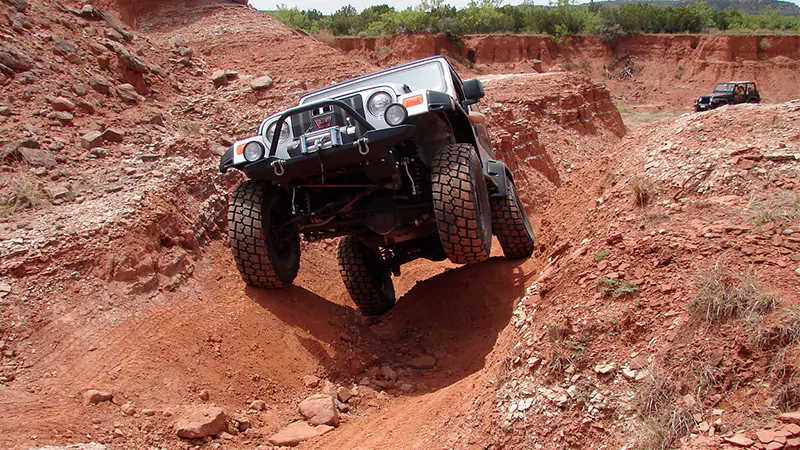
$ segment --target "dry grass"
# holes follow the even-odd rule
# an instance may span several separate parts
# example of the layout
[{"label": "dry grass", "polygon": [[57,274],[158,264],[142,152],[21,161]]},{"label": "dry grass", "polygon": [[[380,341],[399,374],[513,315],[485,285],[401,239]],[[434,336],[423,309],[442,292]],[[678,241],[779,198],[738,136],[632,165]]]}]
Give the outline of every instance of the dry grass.
[{"label": "dry grass", "polygon": [[704,320],[709,323],[720,323],[732,317],[738,317],[750,321],[754,321],[775,309],[779,303],[777,297],[763,288],[756,273],[752,271],[739,274],[728,268],[723,261],[718,261],[712,268],[700,274],[696,282],[697,291],[692,307],[692,311],[696,318]]},{"label": "dry grass", "polygon": [[781,190],[771,195],[753,200],[750,205],[751,215],[750,219],[755,224],[760,225],[781,220],[790,221],[800,216],[800,192],[789,190]]},{"label": "dry grass", "polygon": [[753,320],[750,324],[753,330],[753,338],[757,345],[759,350],[775,351],[783,349],[795,343],[800,337],[800,309],[796,306],[792,306],[781,310],[773,325],[767,326],[763,318],[757,320]]},{"label": "dry grass", "polygon": [[653,194],[653,189],[651,185],[640,178],[634,178],[631,182],[631,188],[634,195],[634,204],[639,207],[643,207],[647,206],[650,202],[652,198]]},{"label": "dry grass", "polygon": [[37,208],[43,205],[46,200],[46,196],[42,189],[42,183],[32,176],[24,172],[20,172],[10,176],[0,188],[2,189],[0,197],[0,217],[9,215],[17,211],[28,208]]},{"label": "dry grass", "polygon": [[689,410],[676,405],[675,398],[678,393],[677,387],[674,382],[652,367],[648,376],[641,382],[636,399],[637,412],[642,424],[638,439],[638,448],[645,450],[666,450],[682,437],[688,435],[694,425],[694,421]]}]

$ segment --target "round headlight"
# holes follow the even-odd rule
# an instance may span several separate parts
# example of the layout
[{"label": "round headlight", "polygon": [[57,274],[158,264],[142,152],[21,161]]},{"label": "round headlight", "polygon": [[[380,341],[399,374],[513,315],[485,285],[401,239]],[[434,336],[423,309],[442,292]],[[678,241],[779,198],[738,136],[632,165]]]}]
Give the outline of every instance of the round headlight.
[{"label": "round headlight", "polygon": [[253,162],[258,160],[262,158],[264,154],[264,148],[259,142],[253,141],[246,144],[243,152],[246,160],[249,162]]},{"label": "round headlight", "polygon": [[388,93],[383,91],[379,91],[371,95],[368,101],[368,109],[370,113],[377,117],[381,117],[386,109],[393,102],[393,97]]},{"label": "round headlight", "polygon": [[[279,142],[285,141],[289,136],[289,126],[286,121],[282,126],[280,131]],[[268,126],[267,131],[267,139],[270,145],[272,143],[274,136],[277,121]]]},{"label": "round headlight", "polygon": [[408,116],[407,110],[402,104],[397,103],[387,106],[384,116],[385,120],[389,125],[393,126],[397,126],[405,122]]}]

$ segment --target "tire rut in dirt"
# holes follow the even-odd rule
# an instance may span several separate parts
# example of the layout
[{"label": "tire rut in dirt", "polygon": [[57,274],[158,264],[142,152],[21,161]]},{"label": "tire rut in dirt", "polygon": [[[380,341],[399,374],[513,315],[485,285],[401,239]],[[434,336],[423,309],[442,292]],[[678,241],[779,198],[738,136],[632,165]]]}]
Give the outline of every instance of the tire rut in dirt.
[{"label": "tire rut in dirt", "polygon": [[277,226],[281,219],[281,212],[285,209],[283,193],[254,181],[245,181],[236,188],[231,197],[228,212],[228,221],[230,244],[237,267],[245,282],[252,286],[271,289],[289,286],[297,276],[300,260],[300,246],[299,235],[291,230],[282,230]]},{"label": "tire rut in dirt", "polygon": [[523,204],[519,198],[514,182],[509,177],[508,181],[506,195],[502,197],[491,197],[492,211],[492,229],[500,244],[507,259],[520,259],[529,257],[533,254],[535,247],[535,236]]},{"label": "tire rut in dirt", "polygon": [[340,273],[347,290],[357,307],[363,314],[368,316],[381,315],[393,308],[395,303],[395,292],[389,269],[385,267],[379,252],[369,248],[360,240],[351,236],[346,236],[339,243],[337,255],[339,263]]},{"label": "tire rut in dirt", "polygon": [[491,217],[488,191],[479,159],[472,144],[453,144],[442,147],[434,157],[432,163],[432,177],[433,207],[441,241],[447,255],[452,262],[460,264],[478,263],[489,258],[491,247]]}]

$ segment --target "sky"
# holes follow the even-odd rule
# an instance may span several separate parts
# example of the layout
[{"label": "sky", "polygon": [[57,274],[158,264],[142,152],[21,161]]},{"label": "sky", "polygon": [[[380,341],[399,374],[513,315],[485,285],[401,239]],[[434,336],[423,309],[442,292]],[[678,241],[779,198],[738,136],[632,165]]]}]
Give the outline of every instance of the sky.
[{"label": "sky", "polygon": [[[283,4],[289,7],[296,7],[301,10],[316,9],[325,14],[329,14],[334,12],[342,6],[349,4],[355,7],[360,11],[369,6],[380,4],[387,4],[398,9],[404,9],[410,6],[415,6],[419,4],[421,0],[250,0],[250,4],[260,10],[269,10],[276,9],[278,4]],[[470,0],[445,0],[445,3],[459,8],[467,5]],[[503,4],[521,4],[523,0],[506,0]],[[550,2],[547,0],[534,0],[533,3],[539,5],[545,5]],[[788,0],[789,2],[800,5],[800,0]]]}]

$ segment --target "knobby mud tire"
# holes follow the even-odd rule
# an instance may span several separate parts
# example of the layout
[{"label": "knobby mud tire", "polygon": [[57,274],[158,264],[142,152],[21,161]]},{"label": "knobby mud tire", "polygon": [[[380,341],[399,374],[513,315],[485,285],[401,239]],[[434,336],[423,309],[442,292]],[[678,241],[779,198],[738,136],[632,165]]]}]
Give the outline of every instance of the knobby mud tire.
[{"label": "knobby mud tire", "polygon": [[535,246],[535,235],[522,202],[521,201],[513,181],[509,178],[507,184],[506,195],[501,197],[492,197],[492,229],[500,244],[506,259],[517,259],[528,258],[533,254]]},{"label": "knobby mud tire", "polygon": [[245,181],[236,188],[230,199],[228,213],[228,224],[230,244],[237,267],[243,279],[249,285],[267,289],[279,288],[291,285],[298,272],[300,261],[300,237],[295,230],[279,229],[278,225],[284,220],[284,215],[288,216],[288,204],[283,192],[254,181]]},{"label": "knobby mud tire", "polygon": [[349,294],[360,311],[367,316],[382,315],[394,307],[395,303],[395,292],[389,268],[385,266],[379,252],[366,246],[363,242],[352,236],[345,236],[339,243],[337,255],[338,257],[340,273]]},{"label": "knobby mud tire", "polygon": [[491,251],[491,212],[488,191],[479,158],[473,146],[469,144],[453,144],[445,146],[437,152],[432,161],[432,181],[433,207],[441,242],[448,257],[453,263],[464,264],[477,263],[488,259]]}]

